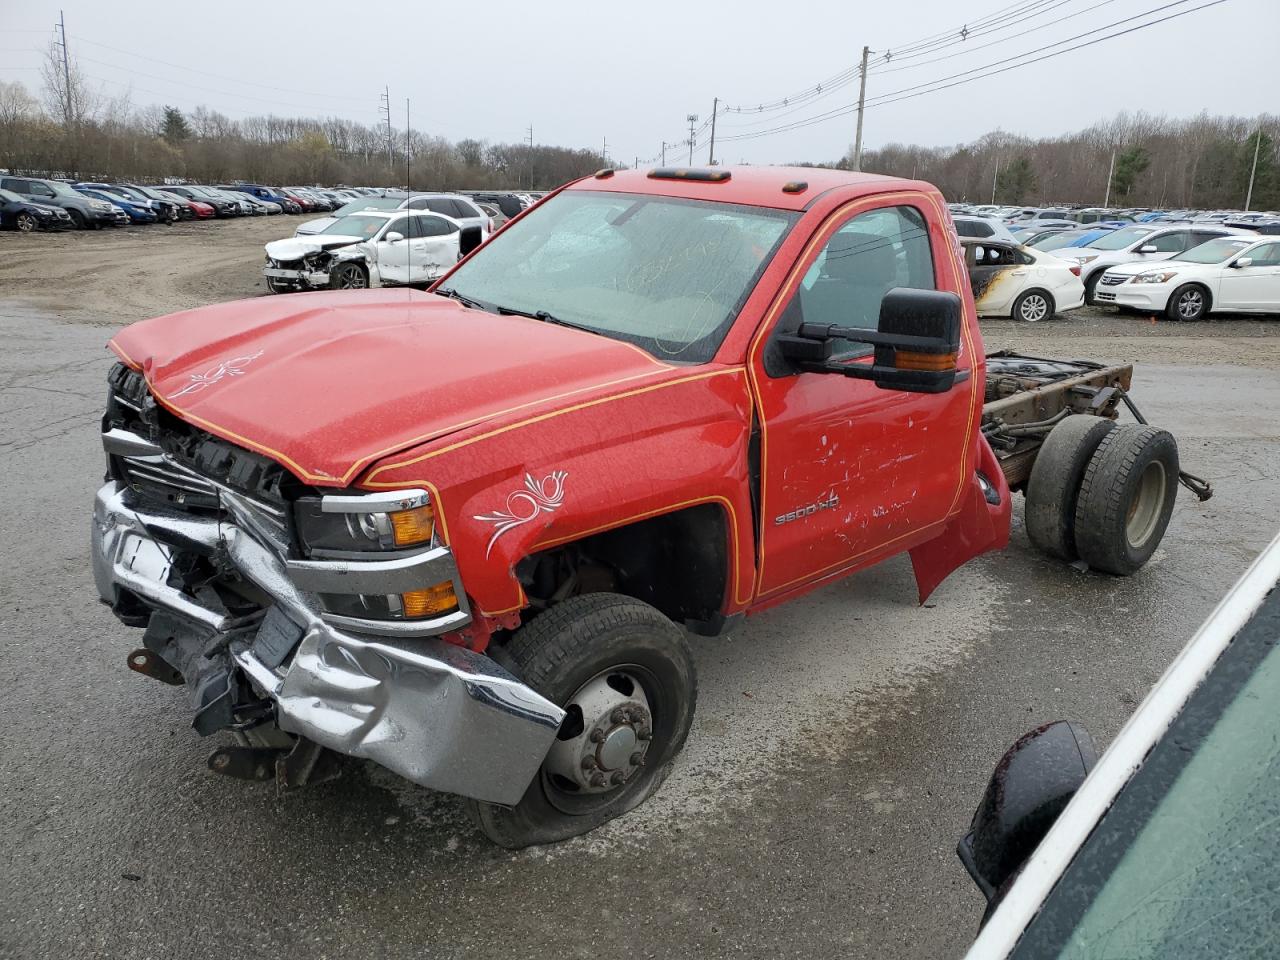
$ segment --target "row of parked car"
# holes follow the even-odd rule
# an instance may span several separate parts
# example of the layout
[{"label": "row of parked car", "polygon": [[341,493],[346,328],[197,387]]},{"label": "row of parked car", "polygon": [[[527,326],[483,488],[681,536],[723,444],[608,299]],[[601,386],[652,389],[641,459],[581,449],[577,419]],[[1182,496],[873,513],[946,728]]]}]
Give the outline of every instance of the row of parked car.
[{"label": "row of parked car", "polygon": [[[76,181],[7,175],[0,175],[0,227],[27,232],[43,229],[91,229],[132,224],[174,223],[179,221],[283,214],[330,213],[362,202],[406,196],[403,190],[369,187],[328,188],[296,186],[278,187],[240,181],[215,186],[191,183],[148,185],[129,182]],[[534,201],[534,195],[476,190],[468,202],[479,203],[483,215],[499,223],[515,215]]]},{"label": "row of parked car", "polygon": [[268,289],[274,293],[328,288],[343,289],[431,283],[505,222],[536,200],[533,195],[504,193],[414,193],[390,192],[380,197],[367,197],[348,203],[328,216],[301,223],[292,237],[267,244],[263,273]]},{"label": "row of parked car", "polygon": [[1280,217],[1273,213],[1223,211],[972,207],[953,203],[952,216],[964,247],[979,314],[1034,321],[1087,304],[1163,315],[1174,320],[1199,320],[1211,312],[1280,314]]}]

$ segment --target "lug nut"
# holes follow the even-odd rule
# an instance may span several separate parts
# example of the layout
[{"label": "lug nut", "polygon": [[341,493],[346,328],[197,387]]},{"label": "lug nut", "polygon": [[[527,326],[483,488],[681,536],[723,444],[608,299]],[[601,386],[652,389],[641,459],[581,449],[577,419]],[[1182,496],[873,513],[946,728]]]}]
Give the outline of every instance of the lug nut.
[{"label": "lug nut", "polygon": [[602,773],[596,772],[590,777],[590,785],[594,787],[600,787],[605,785],[605,779]]},{"label": "lug nut", "polygon": [[632,766],[641,766],[644,762],[644,756],[643,752],[637,751],[632,754],[629,761]]},{"label": "lug nut", "polygon": [[595,728],[590,735],[591,742],[596,743],[600,743],[604,741],[605,735],[603,731]]},{"label": "lug nut", "polygon": [[642,729],[637,731],[637,739],[641,741],[649,741],[652,737],[652,731],[648,729]]},{"label": "lug nut", "polygon": [[628,718],[626,711],[625,711],[621,707],[613,709],[611,716],[611,719],[614,724],[623,724]]},{"label": "lug nut", "polygon": [[625,780],[625,776],[620,772],[615,772],[611,778],[612,785],[621,785]]}]

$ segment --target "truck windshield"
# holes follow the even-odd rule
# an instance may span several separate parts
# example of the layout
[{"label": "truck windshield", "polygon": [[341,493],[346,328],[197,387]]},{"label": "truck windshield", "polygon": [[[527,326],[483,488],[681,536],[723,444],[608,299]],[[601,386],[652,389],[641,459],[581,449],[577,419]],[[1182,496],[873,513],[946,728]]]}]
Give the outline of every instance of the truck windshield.
[{"label": "truck windshield", "polygon": [[783,236],[799,215],[788,211],[632,194],[566,191],[495,236],[447,280],[448,289],[483,305],[529,314],[544,312],[577,327],[635,344],[664,360],[701,364],[711,359]]}]

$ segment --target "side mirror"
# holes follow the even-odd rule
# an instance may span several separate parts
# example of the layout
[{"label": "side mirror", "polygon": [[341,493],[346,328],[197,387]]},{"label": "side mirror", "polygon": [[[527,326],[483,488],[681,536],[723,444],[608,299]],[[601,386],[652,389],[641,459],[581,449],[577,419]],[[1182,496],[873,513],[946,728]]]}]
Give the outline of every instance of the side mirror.
[{"label": "side mirror", "polygon": [[[881,388],[924,393],[940,393],[951,389],[957,378],[956,366],[962,325],[962,300],[952,292],[896,288],[885,294],[881,303],[877,329],[873,331],[858,327],[802,323],[795,335],[777,337],[777,343],[783,357],[802,370],[872,380]],[[874,360],[871,365],[833,362],[831,357],[835,339],[874,345]]]},{"label": "side mirror", "polygon": [[384,240],[389,243],[396,243],[405,239],[404,235],[395,231],[391,231],[385,235]]},{"label": "side mirror", "polygon": [[1140,254],[1146,254],[1158,252],[1158,248],[1153,244],[1148,244],[1141,246],[1137,252]]},{"label": "side mirror", "polygon": [[465,257],[483,242],[483,232],[480,226],[466,226],[461,228],[459,239],[459,258]]},{"label": "side mirror", "polygon": [[999,761],[971,823],[971,829],[958,844],[957,853],[964,866],[989,903],[988,916],[995,907],[1011,880],[1016,876],[1096,763],[1097,754],[1090,735],[1082,726],[1068,721],[1057,721],[1041,726],[1020,737]]},{"label": "side mirror", "polygon": [[1253,265],[1253,259],[1250,257],[1243,257],[1230,264],[1234,268],[1245,268]]}]

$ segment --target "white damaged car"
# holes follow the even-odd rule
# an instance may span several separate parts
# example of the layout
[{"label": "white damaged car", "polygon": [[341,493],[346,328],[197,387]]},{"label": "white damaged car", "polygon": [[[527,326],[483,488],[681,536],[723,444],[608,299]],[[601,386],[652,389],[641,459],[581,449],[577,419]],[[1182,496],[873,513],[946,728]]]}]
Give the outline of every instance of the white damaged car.
[{"label": "white damaged car", "polygon": [[1086,290],[1080,278],[1080,265],[1039,250],[989,239],[961,238],[978,317],[1006,317],[1027,322],[1047,320],[1060,313],[1082,307]]},{"label": "white damaged car", "polygon": [[392,285],[425,284],[433,282],[482,241],[479,228],[464,227],[452,218],[430,212],[365,210],[337,220],[315,236],[282,239],[265,245],[266,259],[263,274],[272,293],[322,289],[356,289]]}]

